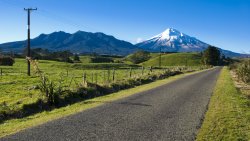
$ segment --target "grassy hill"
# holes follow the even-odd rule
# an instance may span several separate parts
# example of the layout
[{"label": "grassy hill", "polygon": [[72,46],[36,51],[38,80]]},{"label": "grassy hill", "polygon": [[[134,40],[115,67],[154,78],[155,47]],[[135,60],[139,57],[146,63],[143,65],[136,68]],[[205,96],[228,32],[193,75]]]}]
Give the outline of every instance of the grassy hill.
[{"label": "grassy hill", "polygon": [[[201,60],[201,55],[198,53],[173,53],[169,54],[162,54],[162,66],[186,66],[184,65],[191,66],[197,66],[201,65],[200,58]],[[146,66],[159,66],[159,54],[151,54],[152,58],[149,60],[145,62],[141,63],[141,65]]]}]

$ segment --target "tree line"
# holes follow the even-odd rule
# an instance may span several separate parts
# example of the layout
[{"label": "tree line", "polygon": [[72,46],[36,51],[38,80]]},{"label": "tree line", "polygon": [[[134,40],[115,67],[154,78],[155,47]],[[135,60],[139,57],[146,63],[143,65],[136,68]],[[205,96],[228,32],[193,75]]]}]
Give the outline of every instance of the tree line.
[{"label": "tree line", "polygon": [[[76,62],[80,62],[80,57],[76,54],[71,53],[69,50],[63,51],[56,51],[52,52],[47,49],[37,48],[31,50],[32,57],[33,59],[42,60],[51,60],[65,62],[72,63]],[[213,46],[209,46],[207,49],[202,52],[201,53],[201,60],[202,64],[207,65],[217,66],[220,65],[227,65],[231,63],[233,61],[229,57],[225,57],[218,48]],[[150,52],[145,51],[141,50],[132,54],[127,57],[128,60],[135,64],[138,64],[146,61],[150,59],[151,58],[150,53]],[[0,52],[0,65],[13,65],[15,61],[14,62],[14,57],[21,57],[21,58],[25,57],[27,53],[27,49],[25,49],[23,53],[24,54],[19,55],[11,53],[8,55],[1,55],[1,49]],[[115,61],[112,58],[99,55],[94,55],[90,58],[92,63],[111,63]]]},{"label": "tree line", "polygon": [[222,65],[229,65],[232,61],[232,59],[228,57],[224,57],[226,56],[220,52],[219,48],[213,46],[209,46],[207,49],[202,52],[201,53],[202,57],[201,60],[202,64],[207,65],[217,66]]}]

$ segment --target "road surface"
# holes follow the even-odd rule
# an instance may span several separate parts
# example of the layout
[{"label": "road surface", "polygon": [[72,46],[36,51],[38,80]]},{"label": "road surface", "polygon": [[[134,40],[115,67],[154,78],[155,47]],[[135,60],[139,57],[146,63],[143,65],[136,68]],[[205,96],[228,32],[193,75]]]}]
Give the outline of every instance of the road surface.
[{"label": "road surface", "polygon": [[115,140],[120,141],[126,140],[131,141],[158,141],[162,140],[166,141],[183,140],[191,141],[194,140],[205,113],[218,76],[220,72],[220,68],[216,68],[211,70],[210,70],[188,76],[148,91],[142,92],[120,100],[104,104],[98,107],[84,111],[80,113],[56,120],[49,122],[45,124],[28,129],[1,139],[0,140],[45,141],[59,140],[60,141],[77,140],[100,141],[104,140],[109,141]]}]

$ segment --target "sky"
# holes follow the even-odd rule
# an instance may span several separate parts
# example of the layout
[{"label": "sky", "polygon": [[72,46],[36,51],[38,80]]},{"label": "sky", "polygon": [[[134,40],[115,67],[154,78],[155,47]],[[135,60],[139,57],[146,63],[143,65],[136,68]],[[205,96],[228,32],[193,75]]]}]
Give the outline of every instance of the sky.
[{"label": "sky", "polygon": [[138,42],[149,38],[162,32],[169,27],[174,28],[186,34],[212,45],[228,50],[240,53],[250,53],[250,0],[0,0],[0,43],[24,40],[27,38],[27,13],[22,9],[27,7],[38,8],[38,10],[31,13],[31,37],[33,38],[43,33],[48,34],[57,31],[64,31],[69,33],[73,33],[81,30],[91,32],[102,32],[122,40],[128,41],[134,44]]}]

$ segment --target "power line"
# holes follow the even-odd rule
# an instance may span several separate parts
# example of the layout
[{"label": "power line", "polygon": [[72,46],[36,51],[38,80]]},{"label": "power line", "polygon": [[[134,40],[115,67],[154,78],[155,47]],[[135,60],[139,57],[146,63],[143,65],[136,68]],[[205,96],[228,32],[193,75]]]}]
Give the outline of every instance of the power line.
[{"label": "power line", "polygon": [[[28,9],[24,8],[25,11],[27,11],[28,21],[27,22],[28,26],[27,33],[28,31],[27,36],[28,40],[27,41],[27,57],[30,58],[31,57],[30,46],[30,13],[35,10],[37,10],[37,8],[33,9],[34,8],[26,8]],[[28,64],[27,68],[28,66],[27,70],[28,68],[27,73],[29,77],[30,75],[30,62],[31,61],[27,60],[27,66]]]},{"label": "power line", "polygon": [[[58,22],[62,24],[76,28],[78,30],[85,28],[82,30],[96,32],[101,32],[101,30],[90,26],[88,25],[80,24],[78,23],[73,21],[67,17],[63,16],[60,15],[47,10],[48,9],[46,9],[39,7],[39,12],[38,10],[39,15],[54,21]],[[14,2],[7,0],[0,0],[0,2],[4,3],[10,6],[17,8],[21,8],[27,6],[33,5],[33,6],[38,4],[28,2],[26,1],[18,2],[20,1]]]}]

